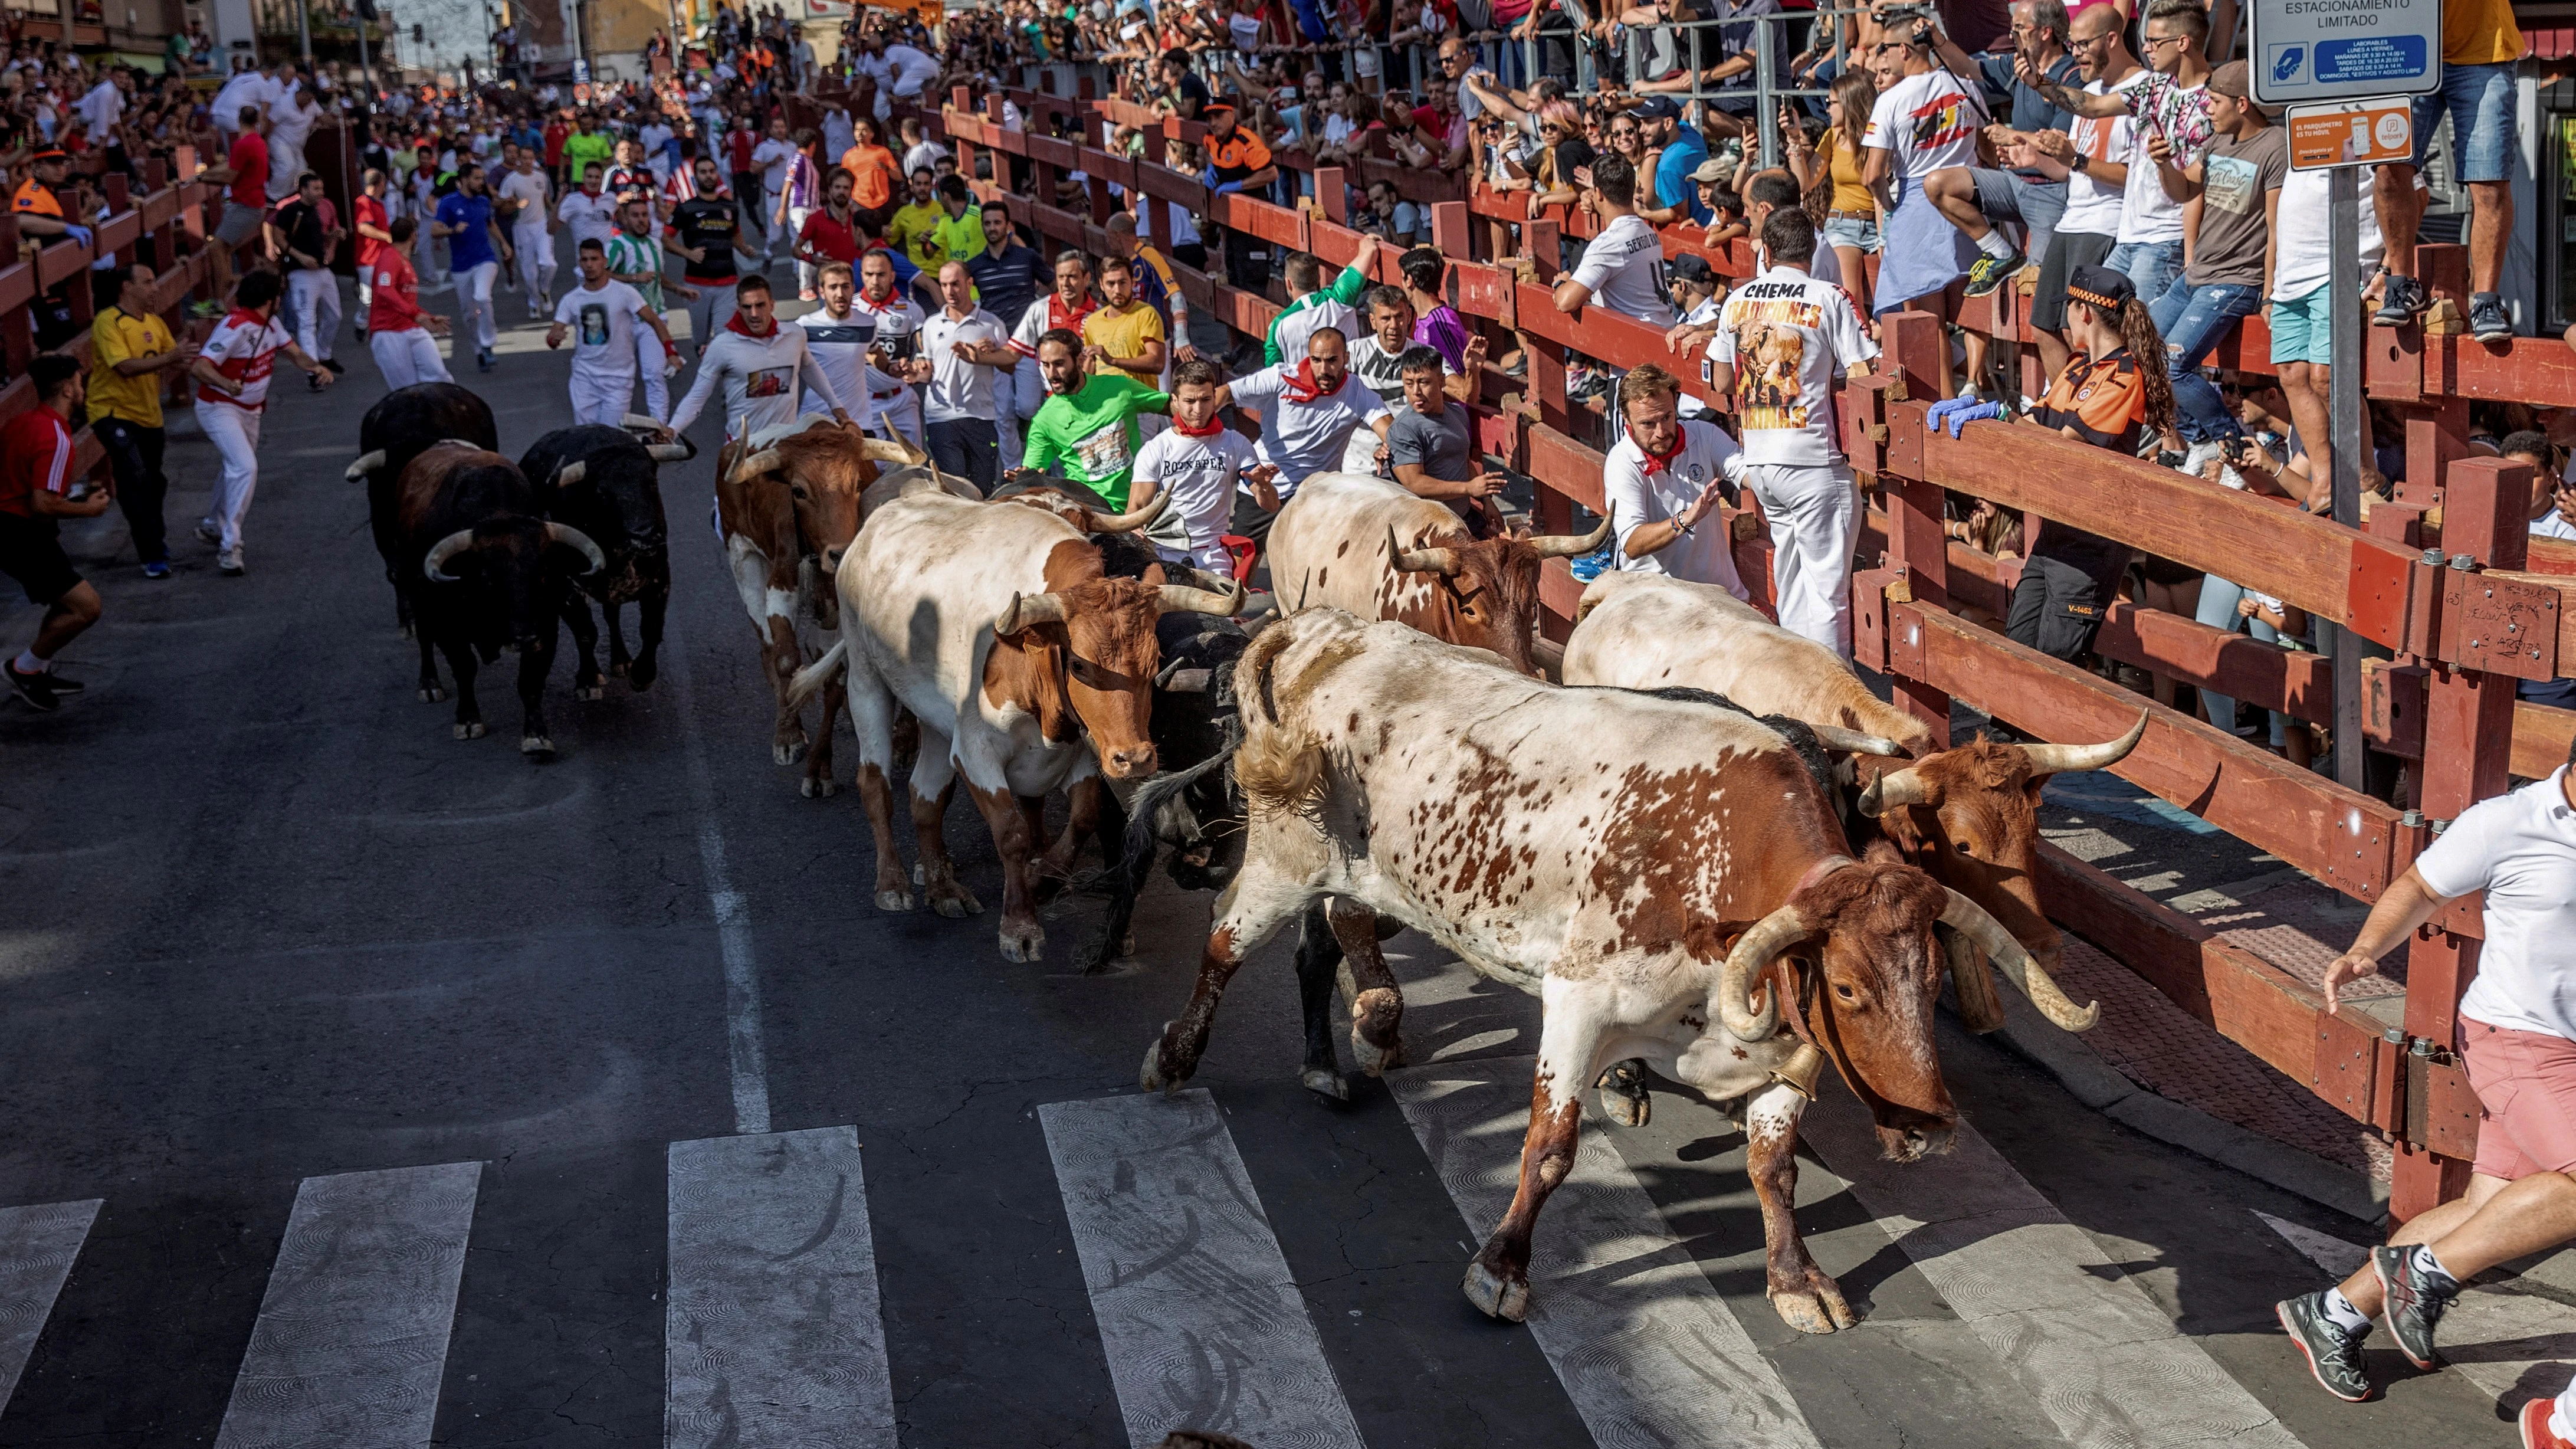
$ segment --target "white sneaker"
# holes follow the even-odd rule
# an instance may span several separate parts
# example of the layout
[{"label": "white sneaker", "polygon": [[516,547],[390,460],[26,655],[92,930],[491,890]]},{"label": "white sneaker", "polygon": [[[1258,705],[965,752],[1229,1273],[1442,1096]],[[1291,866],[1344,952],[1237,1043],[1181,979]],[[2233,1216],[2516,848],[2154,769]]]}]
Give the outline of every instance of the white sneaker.
[{"label": "white sneaker", "polygon": [[218,527],[210,521],[201,521],[196,527],[196,535],[202,540],[210,544],[220,545],[221,533]]},{"label": "white sneaker", "polygon": [[217,565],[220,573],[230,576],[239,576],[245,573],[243,550],[239,547],[220,551],[217,558]]}]

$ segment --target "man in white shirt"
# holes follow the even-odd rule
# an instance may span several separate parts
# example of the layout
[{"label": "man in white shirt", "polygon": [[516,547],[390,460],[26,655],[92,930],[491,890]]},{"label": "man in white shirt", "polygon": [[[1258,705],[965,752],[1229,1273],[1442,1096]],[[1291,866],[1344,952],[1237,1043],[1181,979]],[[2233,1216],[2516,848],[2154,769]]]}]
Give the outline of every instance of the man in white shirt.
[{"label": "man in white shirt", "polygon": [[551,184],[534,150],[514,146],[507,149],[511,160],[496,189],[498,197],[515,207],[511,223],[512,248],[518,264],[532,320],[551,312],[552,283],[558,268],[552,237],[560,224],[552,217],[550,203]]},{"label": "man in white shirt", "polygon": [[616,230],[616,200],[600,188],[605,168],[598,162],[585,164],[581,184],[565,193],[556,208],[556,216],[562,228],[571,231],[575,247],[596,239],[603,247]]},{"label": "man in white shirt", "polygon": [[[2420,1368],[2435,1366],[2435,1327],[2462,1285],[2487,1269],[2576,1239],[2576,1056],[2576,792],[2576,774],[2564,765],[2545,779],[2470,807],[2383,893],[2349,950],[2331,963],[2323,982],[2328,1011],[2335,1009],[2342,986],[2377,972],[2377,962],[2452,901],[2482,890],[2482,945],[2473,982],[2459,1004],[2455,1041],[2481,1109],[2472,1175],[2464,1196],[2414,1216],[2357,1272],[2336,1287],[2281,1302],[2275,1312],[2328,1392],[2355,1402],[2372,1393],[2360,1350],[2374,1318],[2384,1319],[2399,1349]],[[2561,1441],[2576,1428],[2576,1390],[2524,1421],[2527,1432],[2536,1418]]]},{"label": "man in white shirt", "polygon": [[[1277,469],[1277,498],[1283,504],[1306,478],[1317,472],[1338,470],[1353,431],[1365,425],[1383,442],[1392,423],[1392,412],[1365,383],[1349,372],[1347,342],[1338,328],[1319,327],[1309,336],[1305,358],[1284,362],[1235,379],[1220,390],[1220,407],[1229,402],[1259,411],[1262,431],[1257,455]],[[1246,526],[1236,530],[1248,537],[1265,537],[1270,519],[1266,508],[1255,517],[1239,515]]]},{"label": "man in white shirt", "polygon": [[936,468],[964,477],[989,493],[998,475],[999,439],[996,424],[996,369],[1012,366],[1018,359],[998,318],[977,306],[971,273],[962,261],[944,263],[938,277],[944,307],[920,328],[922,356],[914,365],[917,377],[929,384],[921,403],[927,425],[927,447]]},{"label": "man in white shirt", "polygon": [[1555,284],[1552,300],[1560,312],[1573,313],[1592,303],[1659,328],[1669,328],[1676,320],[1671,304],[1660,241],[1653,227],[1634,213],[1636,172],[1625,158],[1612,154],[1596,158],[1592,167],[1593,185],[1586,196],[1601,224],[1572,273]]},{"label": "man in white shirt", "polygon": [[118,71],[102,72],[99,82],[87,92],[74,108],[85,124],[94,144],[104,146],[128,106]]},{"label": "man in white shirt", "polygon": [[1603,492],[1613,530],[1613,555],[1618,569],[1652,573],[1724,588],[1739,599],[1750,599],[1735,567],[1728,521],[1718,511],[1724,493],[1742,477],[1745,465],[1734,440],[1713,422],[1683,420],[1679,415],[1680,386],[1670,373],[1655,364],[1645,364],[1624,375],[1619,393],[1626,434],[1604,457]]},{"label": "man in white shirt", "polygon": [[904,379],[913,371],[911,364],[922,355],[920,336],[928,316],[907,290],[897,288],[891,256],[882,249],[872,249],[862,256],[852,310],[871,330],[865,354],[867,387],[876,425],[891,440],[922,443],[925,431],[919,397]]},{"label": "man in white shirt", "polygon": [[578,245],[576,255],[582,283],[558,301],[546,339],[549,348],[559,348],[569,331],[576,336],[569,385],[575,423],[615,426],[631,407],[638,365],[635,325],[641,319],[662,342],[666,357],[676,357],[676,348],[662,320],[634,287],[610,277],[604,245],[587,239]]},{"label": "man in white shirt", "polygon": [[1222,543],[1239,487],[1249,490],[1264,513],[1275,512],[1279,501],[1269,486],[1278,469],[1257,461],[1252,444],[1239,433],[1224,427],[1217,417],[1223,381],[1221,369],[1205,358],[1192,358],[1174,365],[1169,426],[1144,442],[1133,464],[1129,509],[1140,509],[1167,490],[1173,502],[1145,535],[1166,562],[1185,563],[1222,575],[1231,571],[1233,561]]},{"label": "man in white shirt", "polygon": [[238,134],[241,127],[238,118],[244,106],[259,106],[263,122],[267,119],[267,108],[283,98],[284,91],[273,78],[277,62],[267,62],[256,68],[235,73],[218,93],[212,107],[212,118],[228,139]]},{"label": "man in white shirt", "polygon": [[1863,178],[1877,199],[1882,215],[1881,271],[1873,289],[1873,306],[1879,317],[1918,303],[1948,320],[1978,251],[1924,190],[1933,172],[1975,166],[1978,130],[1990,119],[1982,103],[1945,64],[1936,64],[1937,25],[1926,17],[1892,26],[1886,36],[1900,79],[1878,92],[1862,142]]},{"label": "man in white shirt", "polygon": [[[768,132],[752,153],[752,163],[762,172],[763,213],[785,194],[789,170],[796,153],[785,116],[781,113],[770,118]],[[764,224],[764,259],[780,250],[781,236],[792,249],[793,233],[783,224]]]},{"label": "man in white shirt", "polygon": [[805,329],[780,326],[775,318],[773,290],[766,278],[755,273],[737,282],[735,314],[702,352],[696,380],[667,422],[667,430],[676,437],[692,425],[719,385],[723,386],[727,440],[746,438],[760,430],[796,421],[805,388],[819,395],[836,422],[847,424],[850,420],[833,386],[817,366],[807,346]]},{"label": "man in white shirt", "polygon": [[1877,354],[1843,288],[1809,276],[1804,268],[1819,247],[1814,225],[1803,211],[1781,208],[1766,219],[1763,240],[1771,267],[1729,295],[1708,349],[1713,381],[1732,396],[1742,428],[1746,478],[1772,530],[1775,598],[1782,628],[1851,656],[1850,573],[1860,500],[1835,427],[1834,391],[1845,376],[1863,371]]}]

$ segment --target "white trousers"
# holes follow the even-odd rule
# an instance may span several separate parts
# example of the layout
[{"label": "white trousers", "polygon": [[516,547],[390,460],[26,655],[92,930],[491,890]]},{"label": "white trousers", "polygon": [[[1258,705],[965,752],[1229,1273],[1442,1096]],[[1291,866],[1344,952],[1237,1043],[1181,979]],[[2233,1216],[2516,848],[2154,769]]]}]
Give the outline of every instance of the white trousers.
[{"label": "white trousers", "polygon": [[[812,214],[813,207],[790,207],[786,209],[784,238],[772,237],[772,251],[782,251],[792,256],[795,248],[795,239],[800,236],[806,221]],[[814,292],[818,287],[817,265],[799,260],[796,265],[801,292]]]},{"label": "white trousers", "polygon": [[493,294],[499,268],[498,261],[485,261],[456,274],[463,308],[462,326],[477,339],[477,347],[488,350],[497,343],[497,327]]},{"label": "white trousers", "polygon": [[205,523],[221,532],[220,548],[230,550],[242,547],[242,524],[256,487],[258,473],[257,450],[263,414],[228,404],[197,400],[193,408],[202,431],[217,447],[224,463]]},{"label": "white trousers", "polygon": [[593,377],[576,368],[570,376],[570,395],[576,425],[595,424],[614,427],[630,408],[635,380],[631,372],[621,376]]},{"label": "white trousers", "polygon": [[670,408],[666,372],[667,360],[660,338],[648,328],[638,326],[633,330],[638,370],[643,380],[647,413],[657,419],[670,417]]},{"label": "white trousers", "polygon": [[298,344],[308,356],[320,361],[332,357],[334,340],[341,321],[341,307],[336,276],[328,270],[300,269],[289,274],[287,281],[296,322]]},{"label": "white trousers", "polygon": [[415,326],[399,332],[372,332],[369,337],[369,345],[388,390],[426,382],[453,382],[436,341],[425,329]]},{"label": "white trousers", "polygon": [[1786,630],[1833,649],[1847,660],[1852,656],[1850,588],[1853,539],[1860,513],[1854,477],[1847,465],[1820,466],[1761,465],[1748,468],[1745,481],[1765,512],[1774,545],[1773,579],[1780,623]]},{"label": "white trousers", "polygon": [[558,267],[553,240],[542,221],[513,225],[512,244],[517,256],[520,281],[528,296],[532,316],[539,314],[538,298],[551,296],[553,283]]},{"label": "white trousers", "polygon": [[918,394],[907,386],[890,398],[871,401],[870,406],[874,413],[874,424],[880,434],[894,440],[927,446],[924,418]]}]

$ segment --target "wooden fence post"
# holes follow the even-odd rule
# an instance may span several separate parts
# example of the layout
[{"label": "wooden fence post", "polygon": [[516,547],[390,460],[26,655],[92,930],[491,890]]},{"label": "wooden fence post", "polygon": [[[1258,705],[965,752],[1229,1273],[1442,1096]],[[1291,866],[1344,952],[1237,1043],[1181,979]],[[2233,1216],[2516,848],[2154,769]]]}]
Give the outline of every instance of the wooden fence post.
[{"label": "wooden fence post", "polygon": [[1469,206],[1464,202],[1435,202],[1431,208],[1431,222],[1434,247],[1453,260],[1473,260],[1472,233]]}]

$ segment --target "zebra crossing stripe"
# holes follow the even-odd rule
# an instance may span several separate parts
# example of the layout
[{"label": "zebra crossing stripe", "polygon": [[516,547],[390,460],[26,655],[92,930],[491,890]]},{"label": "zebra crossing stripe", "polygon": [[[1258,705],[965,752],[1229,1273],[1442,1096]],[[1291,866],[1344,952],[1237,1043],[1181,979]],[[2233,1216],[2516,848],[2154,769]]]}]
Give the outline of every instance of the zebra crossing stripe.
[{"label": "zebra crossing stripe", "polygon": [[255,1449],[293,1445],[429,1446],[459,1285],[479,1187],[479,1161],[308,1178],[301,1183],[216,1442],[216,1449]]},{"label": "zebra crossing stripe", "polygon": [[1176,1097],[1124,1096],[1046,1105],[1039,1112],[1130,1441],[1145,1446],[1178,1429],[1212,1430],[1264,1445],[1296,1445],[1303,1449],[1359,1449],[1363,1441],[1219,1109],[1204,1089]]},{"label": "zebra crossing stripe", "polygon": [[2217,1444],[2239,1449],[2298,1449],[2300,1441],[2173,1322],[2090,1236],[2067,1219],[1964,1121],[1948,1155],[1905,1165],[1884,1160],[1865,1108],[1846,1093],[1830,1090],[1808,1108],[1801,1126],[1802,1142],[1839,1176],[1961,1319],[1994,1353],[2075,1449],[2160,1449]]},{"label": "zebra crossing stripe", "polygon": [[775,1446],[833,1445],[838,1449],[896,1449],[895,1418],[860,1149],[855,1127],[843,1126],[672,1143],[668,1153],[668,1297],[666,1323],[666,1444],[672,1449],[771,1449]]},{"label": "zebra crossing stripe", "polygon": [[90,1200],[0,1209],[0,1407],[9,1401],[69,1272],[94,1223],[103,1200]]},{"label": "zebra crossing stripe", "polygon": [[[1579,1136],[1575,1170],[1553,1193],[1536,1229],[1531,1266],[1531,1305],[1527,1325],[1595,1439],[1602,1445],[1709,1446],[1816,1449],[1819,1442],[1790,1393],[1594,1121]],[[1515,1190],[1528,1112],[1533,1059],[1525,1056],[1448,1062],[1390,1074],[1389,1086],[1476,1239],[1502,1219]]]}]

